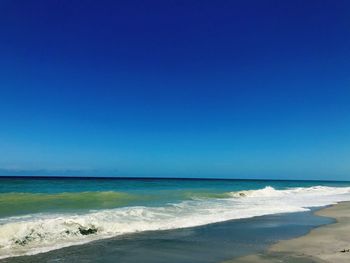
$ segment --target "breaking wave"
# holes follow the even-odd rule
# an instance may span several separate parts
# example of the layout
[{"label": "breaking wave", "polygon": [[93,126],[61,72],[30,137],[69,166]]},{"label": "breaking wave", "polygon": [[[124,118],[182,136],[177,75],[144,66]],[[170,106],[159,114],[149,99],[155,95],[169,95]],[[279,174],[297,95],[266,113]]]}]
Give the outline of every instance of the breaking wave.
[{"label": "breaking wave", "polygon": [[199,198],[156,207],[138,206],[133,206],[90,211],[83,214],[57,214],[47,213],[8,217],[0,219],[0,258],[13,256],[34,254],[72,245],[86,243],[94,240],[143,231],[162,230],[191,227],[241,218],[247,218],[271,214],[307,211],[311,207],[323,206],[350,200],[350,187],[332,187],[318,186],[306,188],[293,188],[282,190],[278,190],[268,186],[262,189],[232,192],[210,198]]}]

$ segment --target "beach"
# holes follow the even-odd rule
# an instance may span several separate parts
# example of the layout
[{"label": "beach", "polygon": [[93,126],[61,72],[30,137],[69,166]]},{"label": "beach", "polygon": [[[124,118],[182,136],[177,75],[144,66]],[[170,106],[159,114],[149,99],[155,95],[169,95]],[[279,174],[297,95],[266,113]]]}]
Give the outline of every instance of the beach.
[{"label": "beach", "polygon": [[225,261],[225,263],[250,263],[259,262],[263,263],[272,262],[298,262],[302,263],[315,262],[332,262],[341,263],[350,262],[350,202],[341,202],[341,203],[322,209],[315,213],[319,216],[335,218],[335,223],[313,229],[306,235],[294,239],[281,241],[270,247],[266,252],[247,256],[229,261]]},{"label": "beach", "polygon": [[111,263],[115,262],[126,263],[210,263],[218,263],[226,260],[264,251],[270,246],[280,240],[290,239],[306,234],[313,228],[334,222],[328,218],[315,216],[312,211],[269,215],[251,218],[227,221],[198,227],[178,229],[163,231],[154,231],[131,234],[103,240],[99,240],[82,245],[72,246],[33,255],[7,258],[0,260],[1,263],[39,263],[54,262],[67,263],[76,262]]},{"label": "beach", "polygon": [[[334,204],[350,201],[350,182],[308,181],[239,180],[132,179],[89,178],[2,178],[0,186],[0,262],[111,262],[136,263],[140,262],[197,263],[215,263],[238,259],[246,262],[244,257],[250,255],[254,258],[299,257],[304,259],[310,257],[306,252],[295,253],[297,246],[288,245],[284,248],[275,249],[280,240],[288,240],[305,235],[314,229],[334,222],[338,216],[317,216],[314,212]],[[349,249],[344,244],[334,250]],[[341,209],[333,214],[340,214]]]},{"label": "beach", "polygon": [[[51,262],[116,262],[170,262],[192,262],[251,263],[284,262],[288,263],[349,262],[350,258],[349,246],[350,242],[349,232],[350,224],[350,202],[341,202],[341,203],[319,209],[313,212],[303,212],[259,217],[232,221],[200,227],[168,231],[159,231],[144,233],[106,240],[98,241],[83,245],[69,247],[30,256],[16,257],[0,260],[4,263]],[[226,258],[230,256],[235,257],[231,260],[220,261],[220,258]]]}]

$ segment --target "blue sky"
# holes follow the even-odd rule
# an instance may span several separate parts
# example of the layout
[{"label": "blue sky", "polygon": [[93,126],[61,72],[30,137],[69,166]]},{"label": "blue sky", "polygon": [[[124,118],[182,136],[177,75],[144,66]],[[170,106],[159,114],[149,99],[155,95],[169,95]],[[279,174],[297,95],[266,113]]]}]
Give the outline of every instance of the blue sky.
[{"label": "blue sky", "polygon": [[33,1],[5,0],[0,3],[0,170],[3,175],[75,175],[205,177],[236,178],[314,179],[350,180],[350,1],[190,1],[67,1]]}]

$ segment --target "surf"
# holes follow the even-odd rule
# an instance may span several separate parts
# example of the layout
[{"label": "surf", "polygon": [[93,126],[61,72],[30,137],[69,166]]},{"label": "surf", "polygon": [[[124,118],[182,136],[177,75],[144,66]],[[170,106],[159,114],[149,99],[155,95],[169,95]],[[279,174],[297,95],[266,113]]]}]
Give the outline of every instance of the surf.
[{"label": "surf", "polygon": [[76,244],[81,244],[95,240],[144,231],[153,231],[192,227],[236,219],[247,218],[271,214],[307,211],[311,207],[323,206],[350,200],[350,187],[332,187],[320,186],[291,188],[280,190],[268,186],[262,189],[231,192],[227,192],[217,197],[198,197],[191,199],[159,206],[130,206],[108,209],[90,210],[84,213],[39,213],[27,215],[8,217],[0,219],[0,258],[14,256],[35,254]]}]

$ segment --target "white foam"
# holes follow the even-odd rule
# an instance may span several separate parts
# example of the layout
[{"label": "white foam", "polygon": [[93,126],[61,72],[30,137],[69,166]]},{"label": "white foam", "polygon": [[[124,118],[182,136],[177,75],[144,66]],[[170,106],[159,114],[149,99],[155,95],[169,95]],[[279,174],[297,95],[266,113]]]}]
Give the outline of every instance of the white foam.
[{"label": "white foam", "polygon": [[161,207],[151,207],[137,206],[105,210],[95,211],[80,215],[74,214],[37,214],[0,219],[0,258],[21,255],[28,255],[47,251],[75,244],[81,244],[95,240],[124,234],[144,231],[173,229],[197,226],[234,219],[245,218],[270,214],[306,211],[310,207],[322,206],[350,200],[350,187],[330,187],[316,186],[308,188],[294,188],[283,190],[277,190],[271,187],[267,187],[263,189],[228,193],[231,198],[219,199],[209,199],[186,201]]}]

